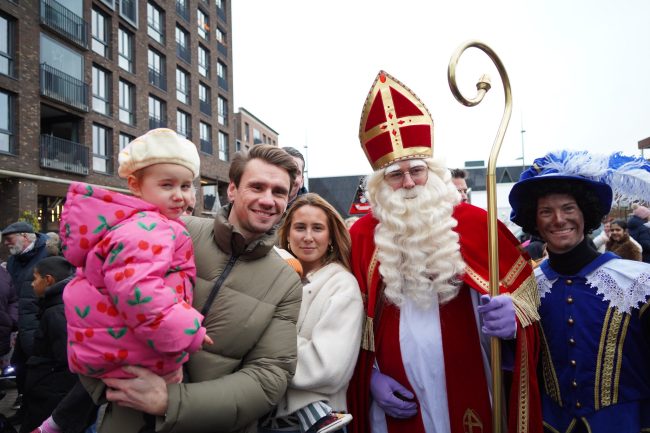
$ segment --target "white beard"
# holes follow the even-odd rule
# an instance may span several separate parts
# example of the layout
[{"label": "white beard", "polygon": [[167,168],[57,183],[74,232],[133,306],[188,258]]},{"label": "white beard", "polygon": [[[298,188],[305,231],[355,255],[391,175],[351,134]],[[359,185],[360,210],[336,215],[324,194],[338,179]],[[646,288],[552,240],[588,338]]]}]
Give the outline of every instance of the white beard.
[{"label": "white beard", "polygon": [[28,245],[26,240],[22,238],[20,238],[12,245],[8,247],[8,248],[10,255],[18,255],[22,253],[26,248]]},{"label": "white beard", "polygon": [[428,308],[436,295],[441,304],[452,299],[457,295],[459,288],[458,276],[464,272],[465,265],[461,256],[457,233],[452,230],[458,224],[452,216],[453,208],[459,201],[459,196],[451,181],[451,176],[446,168],[429,159],[425,160],[430,169],[427,184],[407,190],[402,188],[395,191],[384,181],[383,171],[375,172],[368,180],[367,193],[373,212],[379,223],[375,231],[375,243],[378,249],[379,271],[386,286],[384,293],[388,300],[400,307],[407,297],[423,308]]}]

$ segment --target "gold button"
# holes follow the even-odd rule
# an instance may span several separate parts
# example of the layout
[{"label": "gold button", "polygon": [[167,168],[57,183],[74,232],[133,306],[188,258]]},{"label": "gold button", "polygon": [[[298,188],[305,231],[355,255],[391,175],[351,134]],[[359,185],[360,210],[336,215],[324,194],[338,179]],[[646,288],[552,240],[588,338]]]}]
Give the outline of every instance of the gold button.
[{"label": "gold button", "polygon": [[574,379],[571,384],[571,385],[573,388],[577,388],[578,385],[576,380]]},{"label": "gold button", "polygon": [[571,345],[575,345],[576,343],[575,339],[574,338],[570,338],[569,340],[569,344]]},{"label": "gold button", "polygon": [[578,400],[575,405],[576,408],[580,409],[582,406],[580,402]]},{"label": "gold button", "polygon": [[572,326],[575,323],[573,318],[569,318],[567,321],[568,325]]},{"label": "gold button", "polygon": [[570,362],[571,366],[575,367],[576,365],[576,360],[571,360]]},{"label": "gold button", "polygon": [[566,301],[568,304],[572,304],[574,301],[572,297],[573,296],[569,296]]},{"label": "gold button", "polygon": [[571,285],[572,284],[572,280],[571,279],[567,279],[566,282],[567,285]]}]

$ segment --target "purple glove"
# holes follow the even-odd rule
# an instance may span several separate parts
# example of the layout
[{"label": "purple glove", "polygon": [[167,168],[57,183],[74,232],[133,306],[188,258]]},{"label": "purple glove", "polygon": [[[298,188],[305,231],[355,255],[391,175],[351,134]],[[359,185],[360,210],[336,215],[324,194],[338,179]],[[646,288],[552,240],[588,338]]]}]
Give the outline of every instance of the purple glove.
[{"label": "purple glove", "polygon": [[512,299],[509,295],[499,295],[493,298],[488,295],[482,295],[480,299],[481,305],[476,308],[482,319],[483,324],[482,329],[483,333],[491,337],[497,337],[503,339],[511,339],[515,337],[517,328],[515,311]]},{"label": "purple glove", "polygon": [[[377,369],[373,369],[371,377],[370,388],[372,396],[375,401],[384,411],[388,415],[392,417],[401,419],[410,418],[416,415],[418,410],[417,405],[414,401],[405,401],[414,399],[414,394],[392,378],[379,372]],[[397,397],[396,393],[402,397],[402,398]]]}]

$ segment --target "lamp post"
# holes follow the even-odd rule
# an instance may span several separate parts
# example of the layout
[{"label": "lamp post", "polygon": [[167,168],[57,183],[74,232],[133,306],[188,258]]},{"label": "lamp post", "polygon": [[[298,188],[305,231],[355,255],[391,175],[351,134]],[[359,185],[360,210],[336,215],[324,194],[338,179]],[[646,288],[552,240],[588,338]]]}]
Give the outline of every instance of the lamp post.
[{"label": "lamp post", "polygon": [[523,121],[522,119],[521,128],[521,149],[522,157],[521,155],[522,163],[522,173],[525,169],[524,148],[524,135],[526,131],[523,127]]},{"label": "lamp post", "polygon": [[308,173],[308,145],[304,145],[304,154],[305,162],[303,170],[303,179],[304,185],[307,190],[309,190]]}]

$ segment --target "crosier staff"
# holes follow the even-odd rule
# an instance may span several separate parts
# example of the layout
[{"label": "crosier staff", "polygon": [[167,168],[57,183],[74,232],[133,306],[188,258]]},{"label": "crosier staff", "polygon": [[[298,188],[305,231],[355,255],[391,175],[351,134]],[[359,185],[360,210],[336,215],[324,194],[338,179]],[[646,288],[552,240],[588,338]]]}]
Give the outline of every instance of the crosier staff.
[{"label": "crosier staff", "polygon": [[[498,70],[504,87],[505,105],[500,125],[490,153],[486,177],[488,212],[489,269],[489,291],[491,297],[499,295],[499,275],[496,194],[496,162],[511,115],[512,109],[512,101],[510,83],[505,67],[495,52],[487,45],[478,41],[468,41],[459,46],[451,58],[448,68],[448,80],[452,93],[461,104],[470,107],[478,105],[491,87],[489,78],[486,74],[482,75],[476,85],[478,94],[472,99],[468,99],[463,96],[457,86],[456,79],[456,66],[460,57],[467,48],[474,47],[480,49],[488,55]],[[493,392],[493,433],[502,433],[502,407],[503,399],[501,385],[501,361],[500,340],[496,337],[491,337],[491,357]]]}]

